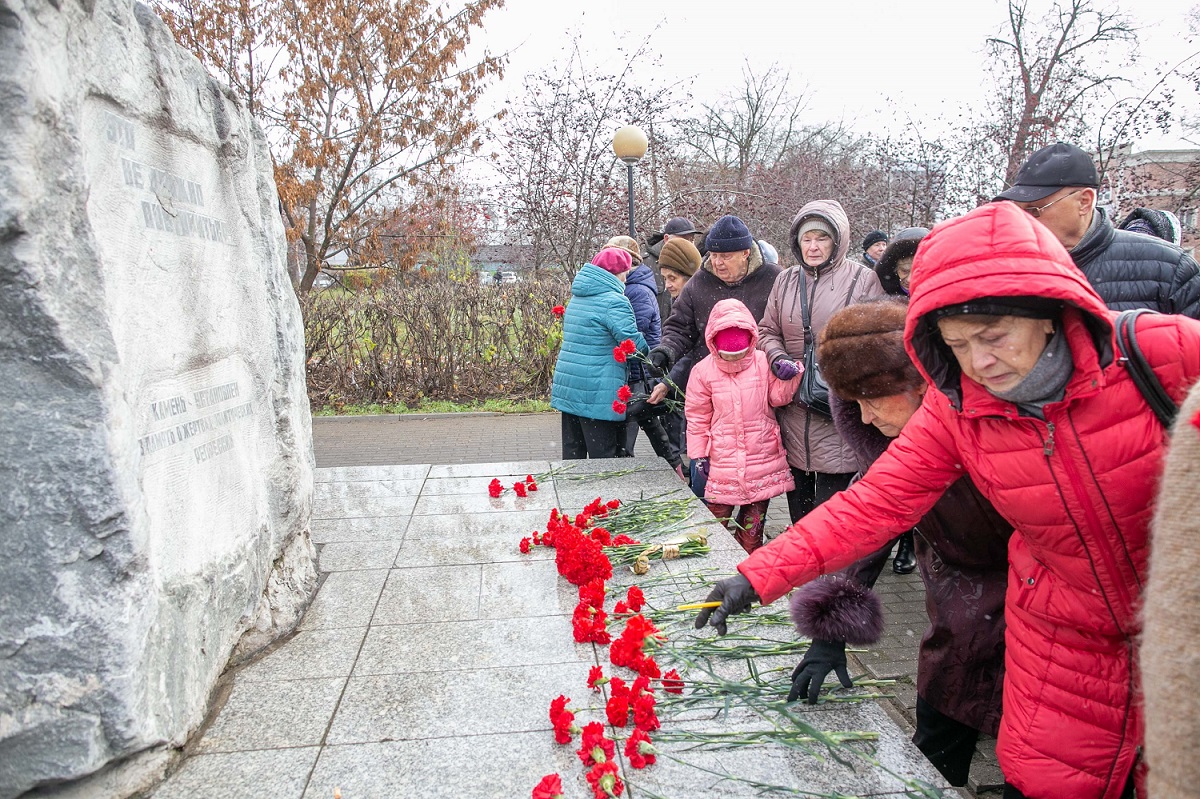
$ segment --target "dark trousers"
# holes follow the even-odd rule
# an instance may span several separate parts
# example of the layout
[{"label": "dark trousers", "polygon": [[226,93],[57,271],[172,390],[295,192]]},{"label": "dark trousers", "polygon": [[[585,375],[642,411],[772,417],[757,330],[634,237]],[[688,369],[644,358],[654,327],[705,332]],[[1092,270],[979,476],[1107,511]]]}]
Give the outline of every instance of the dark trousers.
[{"label": "dark trousers", "polygon": [[[1002,799],[1031,799],[1028,796],[1015,787],[1008,783],[1005,783]],[[1119,799],[1135,799],[1135,785],[1133,773],[1131,773],[1121,794]],[[1054,790],[1054,786],[1048,786],[1048,791],[1043,795],[1048,796],[1057,795]]]},{"label": "dark trousers", "polygon": [[645,431],[648,438],[657,457],[664,459],[673,467],[679,465],[680,461],[679,449],[672,448],[667,431],[663,424],[663,416],[649,418],[627,419],[624,447],[627,455],[633,456],[639,429]]},{"label": "dark trousers", "polygon": [[787,495],[790,519],[793,524],[809,512],[835,494],[847,488],[854,473],[833,473],[811,472],[793,468],[791,470],[795,486]]},{"label": "dark trousers", "polygon": [[978,730],[946,716],[927,703],[918,694],[916,702],[916,732],[912,741],[951,786],[961,787],[967,784],[970,766],[979,735]]},{"label": "dark trousers", "polygon": [[683,413],[682,411],[669,413],[661,417],[662,422],[665,429],[672,449],[679,457],[681,461],[686,454],[685,426]]},{"label": "dark trousers", "polygon": [[625,422],[593,419],[562,412],[562,444],[564,460],[592,458],[610,458],[621,457],[624,453],[623,445],[624,441]]}]

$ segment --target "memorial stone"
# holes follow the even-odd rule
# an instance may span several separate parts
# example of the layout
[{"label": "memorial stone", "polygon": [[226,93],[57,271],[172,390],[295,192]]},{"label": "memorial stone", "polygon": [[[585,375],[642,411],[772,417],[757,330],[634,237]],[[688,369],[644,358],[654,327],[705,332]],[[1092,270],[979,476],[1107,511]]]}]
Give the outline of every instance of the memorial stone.
[{"label": "memorial stone", "polygon": [[144,5],[114,0],[0,0],[0,453],[0,532],[0,799],[41,787],[94,797],[129,793],[155,777],[204,719],[218,675],[295,626],[315,589],[314,553],[308,530],[312,499],[311,422],[305,388],[303,325],[286,269],[286,247],[268,146],[244,104],[174,41],[163,23]]}]

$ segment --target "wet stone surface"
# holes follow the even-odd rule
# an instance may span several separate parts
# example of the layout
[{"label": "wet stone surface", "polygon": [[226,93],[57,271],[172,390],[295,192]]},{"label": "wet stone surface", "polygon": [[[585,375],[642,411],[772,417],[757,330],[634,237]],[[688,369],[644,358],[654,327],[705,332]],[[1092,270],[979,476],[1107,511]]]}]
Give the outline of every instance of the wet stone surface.
[{"label": "wet stone surface", "polygon": [[[590,795],[575,748],[555,745],[547,710],[556,695],[568,696],[578,725],[605,720],[606,691],[592,691],[585,682],[593,665],[632,682],[634,673],[609,663],[609,648],[574,642],[571,623],[579,592],[558,574],[552,548],[520,553],[519,539],[544,529],[552,506],[574,514],[594,498],[633,500],[651,497],[685,500],[683,516],[652,527],[641,540],[660,543],[692,532],[706,535],[712,551],[702,557],[652,561],[646,576],[615,564],[604,608],[610,613],[632,584],[644,588],[648,614],[669,639],[656,656],[664,669],[676,667],[691,684],[681,698],[658,690],[662,757],[650,768],[636,771],[617,750],[628,797],[756,796],[756,783],[824,793],[902,796],[912,780],[941,786],[940,778],[908,740],[909,735],[876,700],[784,706],[788,675],[802,653],[782,602],[732,621],[726,639],[692,629],[693,611],[677,611],[677,605],[703,600],[714,580],[731,574],[745,553],[667,468],[647,464],[631,475],[629,460],[561,464],[540,461],[422,467],[343,467],[319,470],[314,540],[319,544],[324,583],[295,637],[231,676],[233,691],[184,766],[155,794],[157,799],[206,795],[300,797],[391,797],[405,795],[472,797],[527,796],[544,774],[560,773],[568,796]],[[779,725],[781,707],[794,716],[783,726],[807,731],[871,731],[877,740],[831,751],[818,742],[800,750],[771,742],[720,750],[679,739],[681,735],[758,732]],[[498,498],[488,497],[487,485],[495,475],[506,485],[527,474],[543,474],[539,492],[520,499],[509,488]],[[722,681],[753,687],[750,704],[734,698],[726,711]],[[752,657],[720,652],[719,647],[766,647]],[[830,694],[841,699],[889,689],[862,687]],[[780,501],[771,532],[786,526],[786,505]],[[619,636],[625,621],[610,614],[609,631]],[[607,735],[621,742],[630,730],[607,727]]]}]

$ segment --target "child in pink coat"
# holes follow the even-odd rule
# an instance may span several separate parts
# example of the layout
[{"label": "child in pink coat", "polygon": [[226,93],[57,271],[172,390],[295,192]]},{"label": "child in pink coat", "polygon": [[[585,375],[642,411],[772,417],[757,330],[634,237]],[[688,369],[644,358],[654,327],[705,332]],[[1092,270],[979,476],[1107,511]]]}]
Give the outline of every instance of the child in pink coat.
[{"label": "child in pink coat", "polygon": [[783,358],[771,367],[765,354],[757,349],[758,327],[748,307],[736,299],[724,299],[715,305],[704,328],[710,354],[695,366],[686,387],[685,410],[688,431],[687,454],[697,465],[698,473],[707,477],[703,495],[712,513],[728,528],[734,505],[740,507],[734,536],[748,553],[764,545],[763,528],[769,500],[793,489],[793,482],[773,408],[789,404],[799,384],[800,366]]}]

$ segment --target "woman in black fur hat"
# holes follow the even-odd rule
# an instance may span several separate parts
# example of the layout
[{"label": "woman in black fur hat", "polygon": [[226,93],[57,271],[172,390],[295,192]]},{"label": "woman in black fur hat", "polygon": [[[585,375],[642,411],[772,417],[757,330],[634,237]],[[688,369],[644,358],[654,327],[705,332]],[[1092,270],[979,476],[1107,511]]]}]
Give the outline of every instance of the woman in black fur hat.
[{"label": "woman in black fur hat", "polygon": [[[1004,602],[1007,571],[1006,547],[1012,529],[965,475],[952,485],[916,528],[916,555],[927,591],[926,602],[930,625],[921,641],[918,666],[915,743],[952,786],[965,786],[979,732],[995,736],[999,725],[1003,668]],[[878,458],[920,405],[927,386],[903,348],[906,300],[885,300],[849,306],[833,316],[824,330],[818,352],[821,368],[833,394],[833,419],[838,431],[866,468]],[[880,603],[870,590],[885,565],[891,544],[834,576],[816,580],[792,594],[791,610],[800,632],[814,642],[794,672],[789,702],[804,695],[814,704],[826,675],[835,670],[845,688],[851,685],[846,670],[845,644],[870,645],[884,629]]]}]

